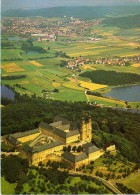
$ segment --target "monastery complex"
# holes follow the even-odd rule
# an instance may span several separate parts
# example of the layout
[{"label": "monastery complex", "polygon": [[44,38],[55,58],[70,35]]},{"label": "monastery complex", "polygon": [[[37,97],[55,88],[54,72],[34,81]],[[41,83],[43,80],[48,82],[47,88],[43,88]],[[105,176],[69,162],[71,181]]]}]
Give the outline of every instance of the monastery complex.
[{"label": "monastery complex", "polygon": [[[82,119],[80,127],[73,127],[70,121],[66,120],[67,119],[56,118],[55,122],[48,124],[44,122],[40,123],[38,128],[30,131],[12,134],[5,136],[6,140],[16,147],[16,150],[26,157],[31,165],[37,165],[41,162],[45,162],[49,160],[51,156],[58,157],[62,161],[67,163],[72,169],[80,168],[83,164],[86,165],[95,160],[101,156],[106,152],[109,151],[112,153],[116,152],[115,145],[111,145],[104,149],[100,149],[91,143],[92,139],[92,122],[90,116],[86,122]],[[81,146],[83,150],[79,152],[73,151],[65,151],[63,147],[75,147]]]}]

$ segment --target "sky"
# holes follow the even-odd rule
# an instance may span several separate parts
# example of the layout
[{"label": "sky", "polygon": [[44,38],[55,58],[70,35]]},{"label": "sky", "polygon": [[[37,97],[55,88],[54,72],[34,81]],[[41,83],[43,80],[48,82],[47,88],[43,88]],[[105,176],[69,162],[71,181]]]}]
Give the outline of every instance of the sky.
[{"label": "sky", "polygon": [[89,6],[106,5],[111,5],[109,6],[116,5],[140,5],[140,0],[1,0],[1,7],[4,12],[4,10],[13,9],[19,9],[17,8],[24,9],[36,9],[49,7],[62,6]]}]

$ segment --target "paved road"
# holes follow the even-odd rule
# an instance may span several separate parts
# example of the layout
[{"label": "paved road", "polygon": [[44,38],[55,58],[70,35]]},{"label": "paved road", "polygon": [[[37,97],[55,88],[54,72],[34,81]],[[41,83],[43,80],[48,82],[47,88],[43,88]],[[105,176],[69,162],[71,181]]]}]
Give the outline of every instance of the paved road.
[{"label": "paved road", "polygon": [[118,194],[122,194],[113,184],[107,181],[102,178],[95,176],[94,176],[90,174],[83,173],[74,171],[69,171],[69,174],[74,175],[76,176],[77,174],[77,176],[82,175],[90,176],[91,177],[96,179],[100,181],[112,191],[113,193]]}]

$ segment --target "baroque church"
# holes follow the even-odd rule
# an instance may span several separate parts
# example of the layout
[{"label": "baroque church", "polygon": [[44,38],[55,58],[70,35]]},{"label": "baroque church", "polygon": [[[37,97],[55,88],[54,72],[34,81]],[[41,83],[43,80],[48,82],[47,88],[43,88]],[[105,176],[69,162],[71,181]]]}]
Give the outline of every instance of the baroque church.
[{"label": "baroque church", "polygon": [[[79,128],[75,127],[72,127],[71,122],[65,119],[58,117],[56,117],[54,122],[49,124],[42,122],[40,123],[38,128],[36,129],[24,132],[12,134],[6,136],[7,141],[14,145],[18,151],[26,157],[31,165],[37,165],[41,162],[45,162],[50,159],[51,156],[58,157],[64,162],[66,162],[71,168],[75,169],[83,165],[89,164],[90,162],[95,160],[101,156],[107,151],[116,152],[115,145],[111,145],[105,149],[100,149],[91,143],[92,139],[92,122],[90,116],[87,122],[83,119],[81,120],[81,124]],[[64,147],[69,147],[67,146],[74,147],[82,146],[82,151],[78,152],[68,151],[64,151]]]}]

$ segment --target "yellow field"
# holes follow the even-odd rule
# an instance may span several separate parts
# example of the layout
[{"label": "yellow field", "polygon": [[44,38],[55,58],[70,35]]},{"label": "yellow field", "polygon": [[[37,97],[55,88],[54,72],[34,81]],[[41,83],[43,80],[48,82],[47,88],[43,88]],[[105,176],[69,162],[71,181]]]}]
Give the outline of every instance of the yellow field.
[{"label": "yellow field", "polygon": [[30,61],[30,63],[38,67],[44,66],[43,65],[35,61]]},{"label": "yellow field", "polygon": [[60,87],[61,85],[61,83],[55,82],[53,82],[53,86],[56,87]]},{"label": "yellow field", "polygon": [[78,90],[83,91],[84,91],[84,89],[80,87],[75,83],[71,82],[67,82],[62,84],[64,85],[62,86],[69,88]]},{"label": "yellow field", "polygon": [[139,47],[139,44],[134,42],[132,42],[127,44],[130,46]]},{"label": "yellow field", "polygon": [[28,81],[22,81],[17,84],[28,84],[30,82]]},{"label": "yellow field", "polygon": [[68,53],[68,55],[77,56],[86,54],[90,55],[91,54],[100,54],[94,51],[89,51],[87,52],[82,52],[78,53],[72,52],[74,53]]},{"label": "yellow field", "polygon": [[2,66],[3,71],[4,69],[5,71],[10,73],[11,72],[17,72],[26,71],[24,69],[19,66],[15,63],[9,63]]},{"label": "yellow field", "polygon": [[78,84],[78,81],[73,78],[69,78],[68,77],[69,81],[75,82],[74,83]]},{"label": "yellow field", "polygon": [[122,55],[119,56],[123,57],[127,57],[132,56],[136,56],[138,54],[134,53],[136,54],[132,54]]},{"label": "yellow field", "polygon": [[137,63],[130,66],[135,67],[137,68],[140,67],[140,63]]},{"label": "yellow field", "polygon": [[96,69],[88,65],[85,65],[81,67],[85,70],[87,69],[96,70]]},{"label": "yellow field", "polygon": [[88,88],[90,90],[95,90],[103,88],[106,88],[108,86],[106,85],[96,84],[83,81],[81,81],[79,80],[80,83],[82,87]]},{"label": "yellow field", "polygon": [[103,35],[108,36],[112,36],[112,33],[103,33]]},{"label": "yellow field", "polygon": [[[90,47],[84,48],[85,50],[96,49],[106,48],[106,46],[101,46],[95,47],[97,46],[92,46]],[[90,51],[89,50],[89,52],[90,52]],[[92,52],[93,52],[93,51],[92,50]]]}]

